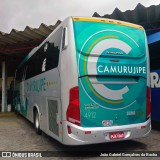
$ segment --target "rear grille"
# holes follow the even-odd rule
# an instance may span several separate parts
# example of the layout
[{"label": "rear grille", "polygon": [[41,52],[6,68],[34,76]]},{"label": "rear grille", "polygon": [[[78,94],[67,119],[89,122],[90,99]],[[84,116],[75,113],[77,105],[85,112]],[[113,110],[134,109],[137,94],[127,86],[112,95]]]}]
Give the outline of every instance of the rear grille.
[{"label": "rear grille", "polygon": [[54,100],[48,100],[48,116],[49,126],[49,130],[58,136],[59,136],[59,127],[56,121],[57,119],[56,115],[58,112],[58,102]]}]

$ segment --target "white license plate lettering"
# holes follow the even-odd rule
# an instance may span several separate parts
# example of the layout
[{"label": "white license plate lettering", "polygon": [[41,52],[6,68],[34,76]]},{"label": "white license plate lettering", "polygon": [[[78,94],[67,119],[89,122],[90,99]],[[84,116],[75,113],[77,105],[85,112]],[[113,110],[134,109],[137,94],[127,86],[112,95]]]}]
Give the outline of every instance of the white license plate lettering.
[{"label": "white license plate lettering", "polygon": [[124,137],[124,132],[114,132],[110,133],[110,138],[111,140],[118,139],[123,139]]}]

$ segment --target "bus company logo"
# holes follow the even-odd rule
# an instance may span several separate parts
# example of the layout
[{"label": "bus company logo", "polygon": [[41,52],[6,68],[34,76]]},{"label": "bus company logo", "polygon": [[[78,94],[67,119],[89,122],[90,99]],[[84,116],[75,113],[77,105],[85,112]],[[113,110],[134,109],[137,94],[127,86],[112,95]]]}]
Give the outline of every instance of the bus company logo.
[{"label": "bus company logo", "polygon": [[[117,55],[121,55],[123,54],[128,55],[132,49],[128,44],[121,40],[117,39],[105,39],[103,40],[102,40],[94,46],[90,54],[98,53],[100,55],[95,58],[95,66],[93,67],[92,63],[88,63],[88,68],[86,69],[88,73],[92,73],[93,72],[97,74],[97,75],[106,74],[135,74],[138,72],[145,72],[145,68],[140,68],[133,66],[118,66],[118,64],[112,65],[112,63],[102,63],[103,59],[102,57],[105,56],[106,52],[108,54]],[[121,101],[123,100],[123,95],[127,93],[129,90],[128,86],[119,86],[119,90],[115,89],[108,85],[103,85],[105,84],[98,82],[102,80],[95,78],[96,83],[91,83],[91,85],[95,91],[96,92],[98,93],[98,97],[105,102],[109,103],[115,102],[122,103]],[[111,121],[103,121],[104,124],[102,124],[107,126],[112,125]],[[88,58],[88,62],[92,62],[92,58],[90,55]]]},{"label": "bus company logo", "polygon": [[27,86],[26,90],[27,88],[27,92],[41,92],[46,91],[46,78],[43,78],[39,79],[27,82],[26,88]]},{"label": "bus company logo", "polygon": [[[98,32],[97,32],[90,36],[84,43],[81,49],[78,59],[79,72],[79,76],[84,75],[98,75],[94,77],[90,76],[86,76],[85,78],[80,79],[81,86],[90,99],[95,103],[103,108],[113,110],[118,110],[122,109],[127,108],[137,102],[134,100],[139,92],[134,93],[133,89],[131,90],[131,85],[136,84],[141,84],[138,79],[138,83],[134,78],[131,84],[123,82],[124,81],[123,76],[131,76],[135,75],[146,76],[147,70],[145,62],[139,65],[132,63],[133,58],[131,58],[130,62],[128,63],[113,63],[106,58],[106,54],[110,54],[114,56],[124,55],[128,57],[134,57],[136,52],[137,56],[141,55],[141,51],[136,41],[131,37],[122,32],[114,30],[103,30]],[[118,38],[106,38],[106,34],[108,36],[110,35],[108,34],[119,35]],[[110,121],[107,120],[102,123],[102,125],[109,125]],[[103,78],[103,76],[108,76],[112,75],[108,81],[107,78]],[[129,94],[130,90],[134,96],[130,97]],[[122,76],[122,78],[117,79],[116,76]],[[84,53],[87,55],[84,57]],[[93,59],[94,56],[94,61]]]},{"label": "bus company logo", "polygon": [[118,65],[113,66],[111,65],[112,66],[107,65],[109,66],[105,65],[98,65],[97,69],[98,73],[115,73],[122,74],[120,73],[127,74],[146,74],[146,67],[128,66],[130,65],[126,66],[122,66]]}]

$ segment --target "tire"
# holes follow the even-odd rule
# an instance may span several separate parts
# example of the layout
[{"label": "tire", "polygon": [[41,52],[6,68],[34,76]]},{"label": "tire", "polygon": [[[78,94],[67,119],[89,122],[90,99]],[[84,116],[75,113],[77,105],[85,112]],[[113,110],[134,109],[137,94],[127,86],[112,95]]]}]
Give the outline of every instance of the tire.
[{"label": "tire", "polygon": [[42,133],[41,129],[40,128],[40,121],[38,111],[36,110],[34,114],[34,123],[35,129],[37,134],[41,135]]}]

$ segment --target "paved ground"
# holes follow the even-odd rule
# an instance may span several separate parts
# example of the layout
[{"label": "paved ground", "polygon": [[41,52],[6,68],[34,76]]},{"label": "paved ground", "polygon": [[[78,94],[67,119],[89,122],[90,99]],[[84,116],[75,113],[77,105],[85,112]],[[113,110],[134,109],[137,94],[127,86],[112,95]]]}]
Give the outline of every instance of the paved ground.
[{"label": "paved ground", "polygon": [[[158,130],[152,130],[151,134],[147,137],[134,140],[118,142],[102,144],[99,144],[93,145],[73,147],[65,146],[61,144],[55,140],[44,134],[42,135],[37,135],[35,132],[33,125],[28,121],[19,115],[17,116],[12,115],[11,117],[0,116],[0,151],[62,151],[59,153],[63,154],[63,151],[74,151],[86,151],[90,154],[95,154],[95,151],[106,151],[106,153],[109,151],[122,151],[120,152],[127,151],[160,151],[160,131]],[[124,158],[117,158],[109,157],[111,158],[107,158],[107,160],[120,159],[126,159]],[[83,154],[83,152],[82,153],[82,157],[80,158],[84,159]],[[150,160],[156,158],[149,158]],[[148,159],[146,158],[140,158],[143,159]],[[90,158],[88,157],[88,159],[92,159]],[[60,152],[55,152],[58,153]],[[95,158],[98,159],[100,158]],[[126,160],[128,159],[127,157]]]}]

